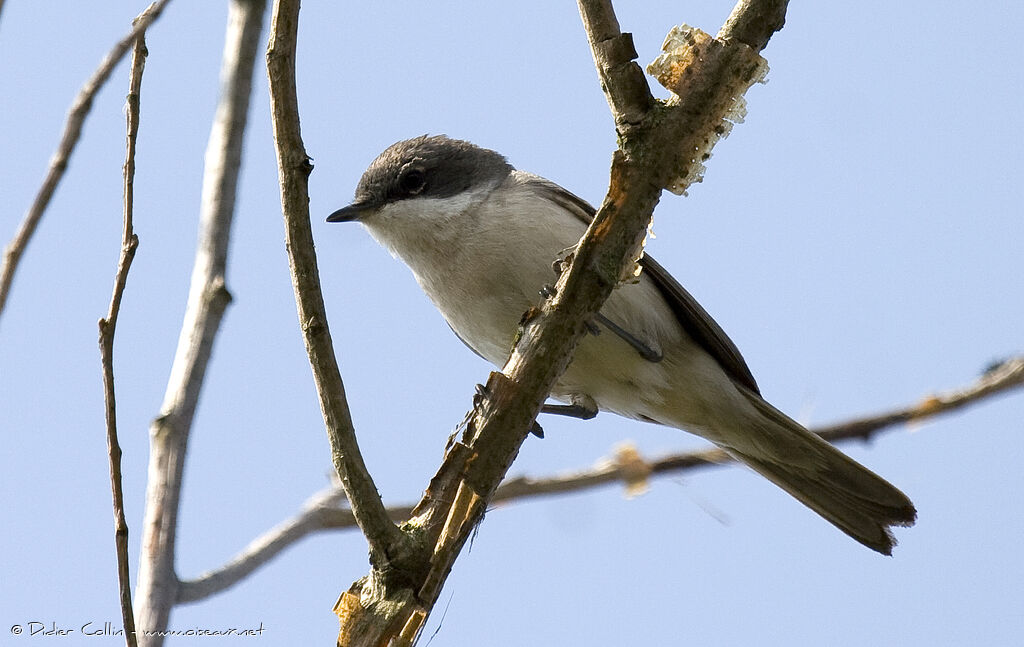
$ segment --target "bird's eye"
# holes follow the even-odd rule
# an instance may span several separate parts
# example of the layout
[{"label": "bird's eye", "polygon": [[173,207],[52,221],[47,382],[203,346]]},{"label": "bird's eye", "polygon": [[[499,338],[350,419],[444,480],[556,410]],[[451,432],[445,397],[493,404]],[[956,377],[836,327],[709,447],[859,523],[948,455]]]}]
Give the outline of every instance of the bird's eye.
[{"label": "bird's eye", "polygon": [[425,187],[426,182],[423,168],[413,167],[403,170],[399,178],[399,187],[404,194],[411,195],[415,195],[421,192]]}]

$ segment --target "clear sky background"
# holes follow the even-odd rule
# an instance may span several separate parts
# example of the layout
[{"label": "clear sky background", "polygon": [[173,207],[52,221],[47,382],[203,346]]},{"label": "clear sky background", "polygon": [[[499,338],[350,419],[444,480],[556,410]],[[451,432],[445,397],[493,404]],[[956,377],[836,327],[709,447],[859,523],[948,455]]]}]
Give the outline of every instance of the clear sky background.
[{"label": "clear sky background", "polygon": [[[993,360],[1022,352],[1024,74],[1019,59],[1024,10],[1019,2],[793,2],[786,25],[766,49],[770,81],[748,92],[749,118],[715,149],[704,180],[687,198],[663,197],[649,251],[681,280],[736,340],[770,402],[808,424],[824,424],[912,403],[933,392],[968,384]],[[654,481],[650,493],[630,501],[617,487],[494,509],[456,566],[427,629],[438,645],[1011,645],[1024,633],[1023,393],[845,449],[911,495],[920,512],[891,559],[866,550],[756,475],[735,466]],[[546,176],[596,204],[604,196],[615,135],[574,3],[537,0],[512,3],[304,2],[300,24],[299,97],[305,146],[314,160],[310,207],[333,336],[365,457],[387,502],[414,502],[439,463],[444,443],[491,368],[456,340],[405,269],[355,225],[327,225],[322,218],[348,202],[363,169],[387,144],[422,133],[444,133],[501,151],[518,167]],[[76,629],[86,622],[119,622],[96,322],[105,311],[120,243],[126,65],[122,64],[96,102],[69,170],[24,259],[0,327],[0,510],[0,644],[30,644],[7,629],[34,620]],[[177,570],[185,578],[218,566],[328,483],[330,456],[298,327],[286,260],[261,49],[228,272],[232,303],[216,346],[192,436],[180,519]],[[216,100],[226,3],[177,0],[149,32],[136,179],[136,229],[141,242],[125,296],[115,349],[121,443],[134,578],[144,500],[149,422],[158,412],[183,316],[194,250],[204,149]],[[135,0],[92,3],[9,0],[0,16],[0,237],[8,241],[40,184],[74,94],[144,4]],[[334,644],[336,596],[367,571],[365,540],[349,531],[321,533],[298,544],[235,589],[173,612],[171,629],[265,626],[262,644]],[[629,438],[646,456],[704,446],[691,435],[604,415],[590,422],[545,418],[546,439],[529,438],[511,473],[537,475],[589,465]],[[655,57],[670,26],[686,21],[715,34],[731,8],[730,1],[617,3],[623,30],[633,32],[643,65]]]}]

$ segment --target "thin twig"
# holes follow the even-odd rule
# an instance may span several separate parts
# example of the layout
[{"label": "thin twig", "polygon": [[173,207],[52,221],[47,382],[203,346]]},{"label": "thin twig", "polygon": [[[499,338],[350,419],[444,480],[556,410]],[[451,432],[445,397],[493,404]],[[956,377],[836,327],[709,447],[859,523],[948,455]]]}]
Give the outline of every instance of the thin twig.
[{"label": "thin twig", "polygon": [[[343,530],[357,527],[351,510],[338,507],[343,497],[336,487],[315,494],[303,505],[299,513],[257,537],[225,565],[180,584],[179,602],[194,602],[223,591],[240,581],[284,550],[312,533],[330,529]],[[540,478],[522,476],[506,479],[495,493],[491,503],[508,502],[583,491],[602,486],[623,483],[630,485],[638,473],[653,476],[669,476],[704,467],[737,464],[725,451],[713,449],[671,454],[638,463],[634,460],[624,461],[622,452],[599,461],[591,467]],[[1001,363],[967,386],[926,397],[919,402],[897,409],[811,430],[833,443],[855,440],[870,440],[880,433],[908,422],[923,422],[934,417],[952,413],[990,398],[1024,387],[1024,356],[1017,356]],[[410,518],[413,505],[388,506],[388,514],[393,521],[400,522]]]},{"label": "thin twig", "polygon": [[309,214],[308,179],[312,167],[301,137],[295,79],[295,57],[299,10],[299,0],[277,0],[274,6],[267,58],[272,117],[277,155],[287,250],[299,319],[331,448],[333,462],[356,519],[370,546],[373,560],[401,559],[408,543],[405,536],[388,517],[382,500],[360,454],[328,325],[320,284]]},{"label": "thin twig", "polygon": [[[178,603],[195,602],[227,589],[250,574],[289,546],[313,532],[327,528],[323,516],[338,510],[338,505],[346,496],[340,487],[333,487],[315,494],[304,503],[299,513],[279,524],[257,538],[227,564],[215,571],[204,573],[194,580],[182,582],[178,592]],[[346,509],[352,527],[356,527],[354,515]]]},{"label": "thin twig", "polygon": [[[151,447],[136,602],[137,623],[144,632],[166,631],[172,607],[176,600],[178,583],[174,568],[176,533],[185,457],[189,435],[214,340],[231,297],[225,285],[226,260],[253,75],[265,10],[265,0],[233,0],[230,4],[221,69],[220,97],[206,152],[199,235],[186,312],[161,412],[151,425]],[[161,645],[164,637],[157,633],[145,633],[140,642],[147,646]]]},{"label": "thin twig", "polygon": [[138,239],[133,228],[133,186],[135,170],[135,154],[140,115],[140,96],[141,84],[147,53],[144,32],[134,41],[126,109],[126,156],[123,169],[124,193],[122,247],[116,271],[113,291],[107,316],[99,321],[99,343],[103,376],[107,440],[115,529],[115,542],[119,590],[125,640],[128,647],[136,647],[137,643],[132,602],[128,547],[128,526],[125,518],[121,466],[121,452],[117,435],[115,392],[113,368],[113,344],[117,320],[129,270],[138,245]]},{"label": "thin twig", "polygon": [[94,97],[109,78],[113,70],[135,41],[159,16],[170,0],[159,0],[149,6],[134,23],[128,35],[116,44],[103,60],[98,68],[83,86],[74,100],[68,114],[63,134],[57,149],[51,160],[47,174],[32,204],[28,210],[15,236],[5,248],[0,269],[0,316],[3,312],[17,266],[49,203],[58,184],[63,176],[72,153],[79,139],[84,122],[91,108]]}]

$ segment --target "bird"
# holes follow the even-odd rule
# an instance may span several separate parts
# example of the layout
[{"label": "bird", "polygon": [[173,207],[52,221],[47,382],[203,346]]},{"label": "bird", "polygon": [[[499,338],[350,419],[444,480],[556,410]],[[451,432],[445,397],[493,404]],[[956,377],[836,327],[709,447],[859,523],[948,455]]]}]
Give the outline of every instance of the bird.
[{"label": "bird", "polygon": [[[896,541],[891,528],[914,525],[917,512],[912,502],[903,492],[766,402],[743,356],[719,325],[663,266],[644,253],[638,279],[618,284],[589,326],[570,363],[549,394],[563,405],[547,405],[543,411],[589,418],[604,410],[629,418],[681,429],[704,438],[776,485],[855,540],[882,554],[891,555]],[[358,183],[352,203],[328,215],[327,222],[360,222],[374,239],[405,264],[456,335],[475,353],[501,368],[510,354],[522,315],[550,293],[555,276],[551,263],[576,245],[597,212],[590,204],[552,181],[514,168],[501,153],[443,135],[426,135],[393,143],[371,162]]]}]

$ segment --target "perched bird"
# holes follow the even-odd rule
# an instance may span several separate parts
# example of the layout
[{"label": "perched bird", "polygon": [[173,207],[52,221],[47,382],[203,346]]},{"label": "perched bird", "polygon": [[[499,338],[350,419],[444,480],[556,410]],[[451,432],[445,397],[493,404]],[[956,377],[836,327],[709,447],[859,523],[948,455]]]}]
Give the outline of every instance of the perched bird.
[{"label": "perched bird", "polygon": [[[630,418],[680,428],[705,438],[771,481],[853,538],[880,553],[891,554],[895,541],[889,527],[913,525],[917,512],[905,494],[766,402],[738,349],[695,299],[650,256],[642,257],[640,280],[618,286],[590,325],[592,332],[581,340],[572,361],[550,395],[567,404],[548,409],[589,418],[602,409]],[[551,262],[578,242],[596,211],[589,204],[553,182],[513,168],[499,153],[444,136],[424,136],[392,144],[371,163],[359,182],[353,203],[329,215],[328,222],[360,221],[380,244],[408,265],[419,284],[460,339],[476,353],[499,367],[506,361],[522,314],[541,300],[543,291],[556,279]]]}]

